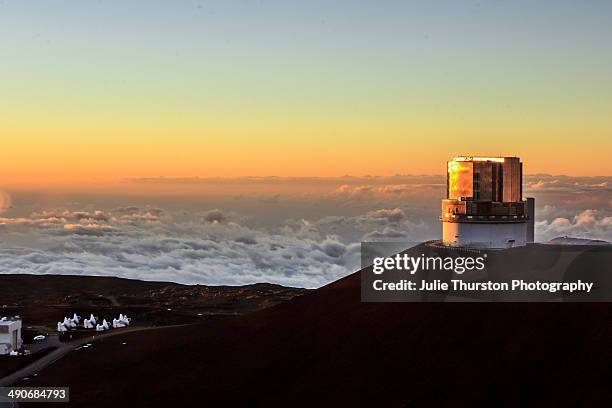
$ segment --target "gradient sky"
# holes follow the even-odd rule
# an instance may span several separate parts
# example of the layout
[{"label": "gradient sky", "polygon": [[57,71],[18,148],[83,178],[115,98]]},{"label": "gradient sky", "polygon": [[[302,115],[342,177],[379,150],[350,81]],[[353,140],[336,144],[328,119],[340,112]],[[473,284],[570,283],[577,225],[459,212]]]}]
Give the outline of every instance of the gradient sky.
[{"label": "gradient sky", "polygon": [[83,183],[132,177],[323,176],[411,173],[444,173],[446,159],[460,153],[521,155],[527,172],[580,175],[611,175],[612,117],[612,1],[425,2],[391,1],[94,1],[4,1],[0,4],[0,185]]}]

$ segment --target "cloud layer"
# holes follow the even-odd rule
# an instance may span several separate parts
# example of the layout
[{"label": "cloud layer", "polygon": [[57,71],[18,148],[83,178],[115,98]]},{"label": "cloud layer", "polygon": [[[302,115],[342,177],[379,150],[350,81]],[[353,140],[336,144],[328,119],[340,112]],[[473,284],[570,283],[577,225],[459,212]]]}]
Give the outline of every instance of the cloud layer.
[{"label": "cloud layer", "polygon": [[[365,235],[379,229],[385,233],[389,228],[404,229],[414,226],[401,209],[382,209],[354,217],[328,217],[315,222],[304,220],[289,220],[283,226],[272,231],[251,228],[240,224],[218,208],[203,212],[190,219],[182,220],[179,215],[158,209],[130,207],[104,211],[45,211],[18,218],[0,218],[0,233],[4,241],[0,248],[0,273],[68,274],[113,276],[149,280],[168,280],[181,283],[222,284],[238,285],[256,282],[271,282],[289,286],[318,287],[359,269],[360,257],[359,239],[349,242],[345,236]],[[16,242],[27,236],[28,246],[12,246],[7,243]],[[407,232],[397,236],[405,237]]]},{"label": "cloud layer", "polygon": [[[378,240],[416,242],[439,238],[441,228],[438,219],[441,198],[444,194],[446,180],[441,176],[395,176],[333,179],[256,179],[247,189],[242,185],[248,181],[238,179],[239,188],[214,195],[162,198],[150,196],[139,199],[134,197],[68,196],[53,200],[53,207],[46,196],[13,195],[13,209],[10,195],[0,195],[0,210],[6,210],[0,218],[0,273],[73,274],[115,276],[148,280],[164,280],[186,283],[241,285],[257,282],[270,282],[293,286],[318,287],[360,269],[360,241]],[[543,242],[559,236],[571,236],[612,241],[612,177],[525,176],[525,196],[536,196],[536,240]],[[185,184],[208,184],[216,181],[180,180]]]}]

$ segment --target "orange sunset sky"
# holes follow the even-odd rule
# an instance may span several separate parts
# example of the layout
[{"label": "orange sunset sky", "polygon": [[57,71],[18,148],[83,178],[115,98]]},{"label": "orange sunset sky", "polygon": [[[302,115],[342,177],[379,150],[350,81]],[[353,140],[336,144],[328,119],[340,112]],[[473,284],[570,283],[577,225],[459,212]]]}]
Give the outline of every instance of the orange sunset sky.
[{"label": "orange sunset sky", "polygon": [[348,7],[316,1],[311,4],[284,2],[219,2],[197,8],[197,2],[108,2],[87,6],[80,2],[59,8],[44,0],[33,9],[20,2],[3,3],[0,15],[0,79],[2,86],[0,102],[0,187],[67,184],[77,186],[136,177],[340,176],[344,175],[443,174],[447,158],[460,154],[517,155],[525,162],[525,172],[577,175],[612,175],[612,49],[609,45],[611,4],[537,3],[462,5],[450,2],[441,7],[422,5],[416,9],[402,2],[357,2]]}]

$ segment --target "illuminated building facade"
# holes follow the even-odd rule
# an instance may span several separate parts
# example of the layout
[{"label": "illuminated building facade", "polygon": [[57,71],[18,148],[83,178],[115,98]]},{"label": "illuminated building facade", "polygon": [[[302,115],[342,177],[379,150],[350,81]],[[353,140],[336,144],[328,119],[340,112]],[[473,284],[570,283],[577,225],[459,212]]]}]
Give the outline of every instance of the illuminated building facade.
[{"label": "illuminated building facade", "polygon": [[447,162],[447,198],[442,200],[442,209],[441,218],[443,229],[443,242],[449,245],[470,246],[492,248],[504,248],[523,245],[528,242],[533,242],[534,230],[534,199],[522,200],[522,163],[518,157],[457,157]]}]

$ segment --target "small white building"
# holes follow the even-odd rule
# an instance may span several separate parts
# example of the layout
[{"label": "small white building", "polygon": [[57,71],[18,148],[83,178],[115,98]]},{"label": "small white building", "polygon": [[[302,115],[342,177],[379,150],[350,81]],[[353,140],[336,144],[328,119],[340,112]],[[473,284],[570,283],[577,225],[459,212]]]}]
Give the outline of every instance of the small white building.
[{"label": "small white building", "polygon": [[14,319],[0,318],[0,355],[10,354],[10,352],[19,350],[22,346],[23,342],[21,335],[22,323],[20,319]]}]

